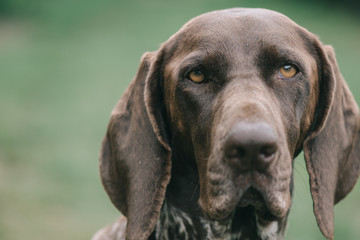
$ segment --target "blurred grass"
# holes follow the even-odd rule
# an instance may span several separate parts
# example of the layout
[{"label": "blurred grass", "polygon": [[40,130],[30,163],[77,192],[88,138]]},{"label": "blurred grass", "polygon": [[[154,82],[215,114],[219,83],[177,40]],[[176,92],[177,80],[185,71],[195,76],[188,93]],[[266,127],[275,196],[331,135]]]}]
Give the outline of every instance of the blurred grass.
[{"label": "blurred grass", "polygon": [[[104,134],[111,110],[136,72],[141,55],[146,51],[156,50],[162,42],[174,33],[189,19],[199,14],[212,10],[238,6],[268,8],[282,12],[321,37],[322,41],[335,47],[340,68],[358,102],[360,102],[360,73],[358,69],[360,54],[360,17],[350,13],[344,8],[285,1],[242,1],[228,0],[224,1],[186,0],[181,2],[160,0],[142,1],[85,0],[43,1],[3,0],[0,5],[0,49],[0,239],[88,239],[101,227],[111,222],[118,216],[118,212],[111,204],[101,186],[98,171],[98,157],[101,140]],[[301,157],[295,161],[295,197],[290,217],[287,239],[323,239],[317,227],[312,211],[312,204],[308,188],[308,177]],[[335,208],[335,239],[359,239],[360,233],[360,185]]]}]

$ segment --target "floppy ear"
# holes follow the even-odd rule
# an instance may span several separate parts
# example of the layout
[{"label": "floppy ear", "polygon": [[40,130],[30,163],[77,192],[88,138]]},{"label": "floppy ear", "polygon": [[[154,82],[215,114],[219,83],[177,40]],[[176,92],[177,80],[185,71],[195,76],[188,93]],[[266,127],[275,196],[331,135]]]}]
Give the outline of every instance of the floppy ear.
[{"label": "floppy ear", "polygon": [[166,187],[170,179],[171,165],[171,150],[167,142],[166,131],[162,115],[163,107],[160,84],[161,54],[153,53],[148,53],[143,56],[137,75],[120,100],[113,111],[106,135],[103,141],[100,163],[100,172],[103,185],[114,205],[127,217],[126,238],[137,240],[148,239],[156,224],[164,198]]},{"label": "floppy ear", "polygon": [[333,239],[334,229],[334,217],[333,206],[347,195],[351,191],[355,184],[360,173],[360,133],[359,131],[360,119],[357,105],[348,87],[339,70],[335,57],[333,49],[329,46],[323,46],[318,41],[316,46],[319,57],[319,75],[320,87],[319,100],[317,108],[317,114],[315,118],[315,124],[304,143],[303,147],[307,168],[310,178],[310,185],[313,202],[314,211],[319,228],[325,237],[329,239]]}]

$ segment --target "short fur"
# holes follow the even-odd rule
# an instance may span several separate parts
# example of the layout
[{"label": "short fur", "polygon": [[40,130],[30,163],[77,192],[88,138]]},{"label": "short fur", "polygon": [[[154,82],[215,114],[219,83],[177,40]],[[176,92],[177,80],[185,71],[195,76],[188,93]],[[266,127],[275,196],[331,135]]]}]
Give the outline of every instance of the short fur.
[{"label": "short fur", "polygon": [[[299,26],[284,15],[264,9],[231,9],[207,13],[193,19],[186,24],[155,52],[144,54],[136,77],[114,109],[102,147],[100,169],[102,182],[113,203],[125,216],[109,227],[98,233],[94,239],[126,239],[130,240],[167,239],[283,239],[292,196],[293,180],[293,160],[303,149],[309,176],[315,214],[319,228],[326,238],[332,239],[334,233],[333,206],[347,195],[353,188],[360,174],[360,119],[357,105],[338,68],[332,48],[321,43],[316,36]],[[237,152],[235,157],[228,157],[245,142],[246,150],[253,151],[258,146],[265,146],[271,140],[273,151],[265,158],[245,158]],[[279,69],[287,63],[297,66],[298,74],[288,80],[278,76]],[[190,81],[188,73],[194,69],[200,69],[206,79],[201,83]]]}]

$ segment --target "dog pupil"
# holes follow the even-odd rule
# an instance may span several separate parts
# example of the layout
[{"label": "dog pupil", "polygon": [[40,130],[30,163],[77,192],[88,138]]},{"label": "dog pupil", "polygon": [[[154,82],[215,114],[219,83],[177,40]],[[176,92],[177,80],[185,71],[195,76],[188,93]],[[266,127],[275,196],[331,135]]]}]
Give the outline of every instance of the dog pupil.
[{"label": "dog pupil", "polygon": [[194,70],[194,74],[197,76],[201,76],[202,74],[201,70]]}]

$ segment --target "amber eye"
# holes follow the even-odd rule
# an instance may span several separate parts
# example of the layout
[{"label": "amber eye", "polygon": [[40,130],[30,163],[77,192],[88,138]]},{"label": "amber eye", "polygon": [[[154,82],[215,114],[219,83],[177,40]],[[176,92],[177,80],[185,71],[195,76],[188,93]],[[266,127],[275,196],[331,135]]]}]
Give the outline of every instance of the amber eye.
[{"label": "amber eye", "polygon": [[203,72],[201,70],[197,69],[198,70],[192,70],[189,74],[189,79],[196,83],[200,83],[204,81],[205,77]]},{"label": "amber eye", "polygon": [[298,72],[298,70],[293,65],[289,64],[282,66],[279,71],[279,77],[282,78],[291,78],[295,76]]}]

